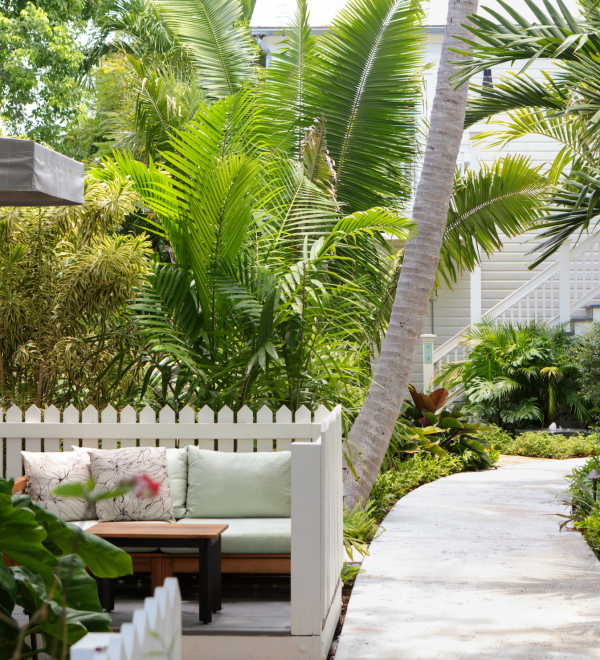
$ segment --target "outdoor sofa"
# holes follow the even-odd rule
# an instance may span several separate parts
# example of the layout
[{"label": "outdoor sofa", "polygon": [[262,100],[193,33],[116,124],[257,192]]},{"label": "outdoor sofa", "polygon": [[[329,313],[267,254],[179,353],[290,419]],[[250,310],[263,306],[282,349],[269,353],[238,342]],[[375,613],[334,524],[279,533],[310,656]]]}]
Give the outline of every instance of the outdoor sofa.
[{"label": "outdoor sofa", "polygon": [[[193,523],[222,523],[230,526],[222,537],[222,572],[244,574],[289,574],[291,569],[291,452],[243,453],[212,452],[189,446],[181,449],[166,449],[168,478],[174,513],[173,524],[182,525]],[[151,573],[152,591],[175,573],[198,573],[198,555],[183,549],[149,547],[128,550],[132,556],[134,573]],[[85,530],[96,524],[98,519],[70,521]],[[15,480],[14,493],[27,489],[26,476]]]}]

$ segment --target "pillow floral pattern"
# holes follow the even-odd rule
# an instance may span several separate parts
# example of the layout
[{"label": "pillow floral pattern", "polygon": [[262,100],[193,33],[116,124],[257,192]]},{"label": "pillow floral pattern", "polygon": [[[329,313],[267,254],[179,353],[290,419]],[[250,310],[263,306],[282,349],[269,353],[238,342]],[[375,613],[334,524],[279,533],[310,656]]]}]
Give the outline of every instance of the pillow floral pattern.
[{"label": "pillow floral pattern", "polygon": [[97,488],[104,493],[111,490],[124,481],[130,481],[144,474],[154,482],[160,484],[157,495],[139,496],[133,491],[109,500],[100,500],[95,503],[99,522],[122,521],[171,521],[174,517],[167,468],[165,448],[147,447],[133,447],[114,450],[88,450],[91,461],[91,472]]},{"label": "pillow floral pattern", "polygon": [[33,452],[21,451],[27,479],[26,493],[30,495],[33,502],[60,516],[66,521],[78,521],[96,518],[94,507],[89,507],[84,499],[77,498],[66,498],[53,495],[53,490],[60,485],[85,484],[91,479],[90,458],[87,453],[65,452]]}]

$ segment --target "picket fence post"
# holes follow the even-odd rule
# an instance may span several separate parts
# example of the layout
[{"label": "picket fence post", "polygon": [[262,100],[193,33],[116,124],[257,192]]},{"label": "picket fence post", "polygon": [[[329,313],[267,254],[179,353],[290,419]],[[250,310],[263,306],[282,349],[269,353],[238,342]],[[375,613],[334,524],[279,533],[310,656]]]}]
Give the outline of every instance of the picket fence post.
[{"label": "picket fence post", "polygon": [[154,597],[145,599],[143,608],[135,610],[132,623],[123,624],[120,633],[89,633],[70,648],[70,660],[148,660],[181,660],[181,637],[182,633],[181,614],[181,596],[177,578],[166,578],[163,587],[156,588]]}]

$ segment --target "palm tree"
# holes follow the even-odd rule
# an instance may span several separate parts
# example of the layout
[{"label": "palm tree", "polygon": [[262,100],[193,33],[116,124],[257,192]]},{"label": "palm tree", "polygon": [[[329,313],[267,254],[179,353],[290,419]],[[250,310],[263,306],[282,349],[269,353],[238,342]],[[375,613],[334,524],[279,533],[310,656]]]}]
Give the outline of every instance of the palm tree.
[{"label": "palm tree", "polygon": [[345,470],[344,481],[352,492],[348,505],[351,509],[360,499],[366,502],[378,473],[390,441],[407,389],[414,362],[431,292],[435,284],[436,274],[445,230],[460,144],[462,138],[468,91],[466,85],[456,90],[449,83],[456,68],[449,63],[450,49],[458,45],[458,38],[467,36],[466,23],[469,15],[477,12],[478,0],[449,0],[447,20],[423,165],[413,207],[413,217],[417,224],[418,234],[406,247],[391,316],[373,379],[361,410],[349,435],[349,442],[361,459],[355,463],[355,475],[349,470]]}]

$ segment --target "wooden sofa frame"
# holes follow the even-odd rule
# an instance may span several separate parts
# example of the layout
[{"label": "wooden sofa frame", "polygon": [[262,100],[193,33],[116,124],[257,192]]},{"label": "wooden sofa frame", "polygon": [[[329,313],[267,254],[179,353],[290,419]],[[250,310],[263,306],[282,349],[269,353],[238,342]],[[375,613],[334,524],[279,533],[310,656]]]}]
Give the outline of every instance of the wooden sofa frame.
[{"label": "wooden sofa frame", "polygon": [[[132,553],[133,573],[150,573],[152,594],[155,588],[162,585],[165,579],[179,573],[197,574],[198,570],[198,554],[171,554],[159,552],[152,553]],[[289,575],[291,571],[291,554],[222,554],[222,573],[235,574],[266,574]],[[13,493],[22,492],[26,487],[26,477],[18,477],[14,482]],[[4,558],[6,565],[14,565],[8,558]]]}]

